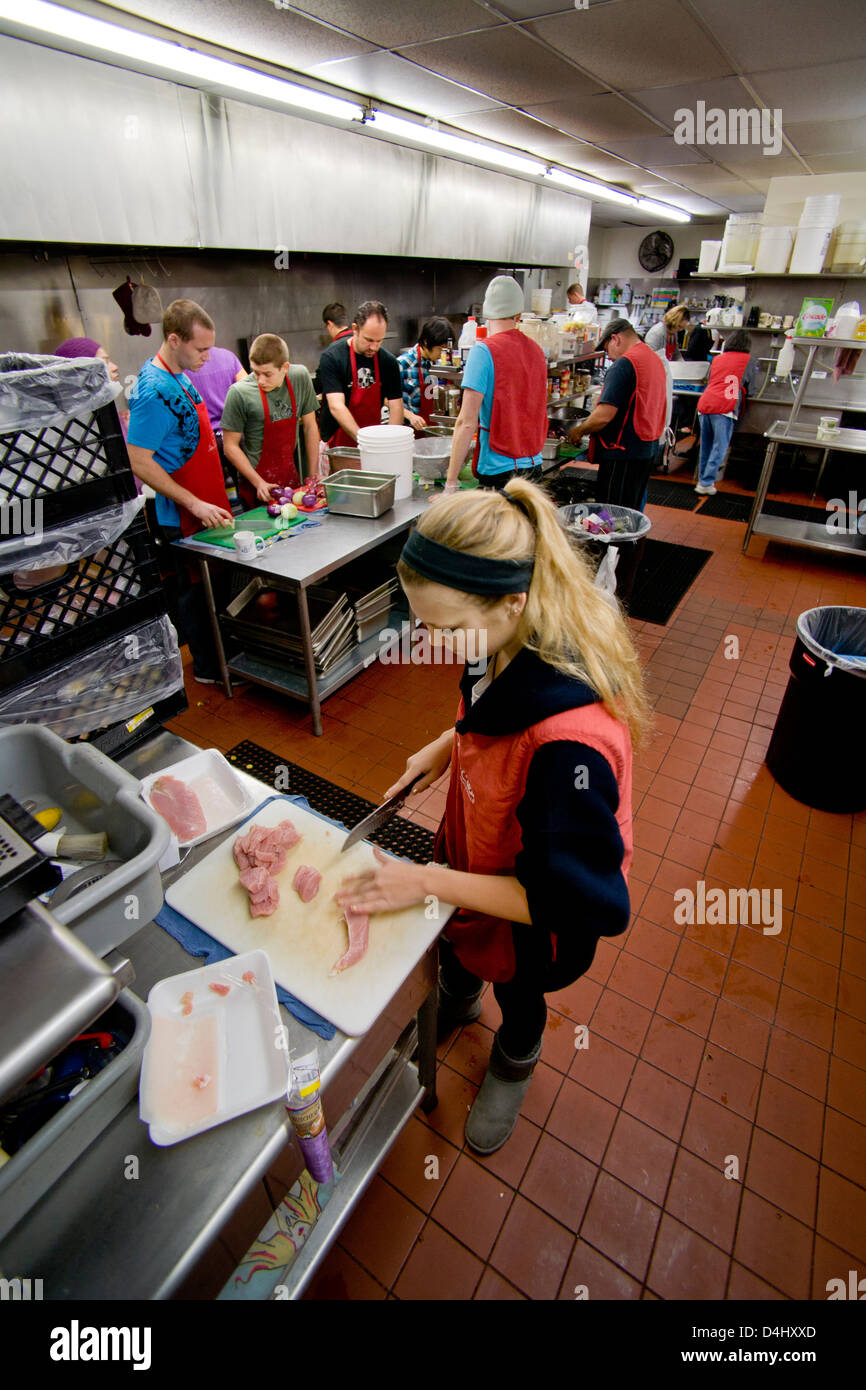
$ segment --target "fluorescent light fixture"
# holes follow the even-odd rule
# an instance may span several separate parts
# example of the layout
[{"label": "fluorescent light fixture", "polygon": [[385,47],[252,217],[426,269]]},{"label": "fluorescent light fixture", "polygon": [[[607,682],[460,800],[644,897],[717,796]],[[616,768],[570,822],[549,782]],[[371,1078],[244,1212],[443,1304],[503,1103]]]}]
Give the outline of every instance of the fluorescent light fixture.
[{"label": "fluorescent light fixture", "polygon": [[606,186],[563,171],[553,169],[546,172],[546,176],[549,180],[573,191],[602,200],[633,207],[637,205],[638,199],[634,196]]},{"label": "fluorescent light fixture", "polygon": [[58,38],[86,46],[107,57],[122,57],[136,64],[147,64],[189,79],[196,85],[213,85],[233,90],[244,96],[258,97],[294,108],[348,121],[361,119],[364,111],[360,105],[210,56],[193,49],[113,24],[39,0],[0,0],[0,19]]},{"label": "fluorescent light fixture", "polygon": [[376,130],[448,154],[469,160],[483,161],[511,171],[531,176],[541,176],[545,170],[544,164],[513,152],[495,148],[443,131],[382,112],[376,111],[373,117],[366,122],[366,128]]},{"label": "fluorescent light fixture", "polygon": [[692,220],[691,215],[682,210],[654,200],[645,198],[638,198],[637,205],[639,210],[648,213],[656,214],[661,218],[680,223],[687,223]]}]

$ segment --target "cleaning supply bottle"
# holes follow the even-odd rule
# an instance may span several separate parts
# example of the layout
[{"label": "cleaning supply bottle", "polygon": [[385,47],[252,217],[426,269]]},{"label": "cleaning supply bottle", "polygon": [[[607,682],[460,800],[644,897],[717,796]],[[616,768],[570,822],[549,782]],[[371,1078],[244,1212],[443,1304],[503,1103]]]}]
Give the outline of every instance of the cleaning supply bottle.
[{"label": "cleaning supply bottle", "polygon": [[475,344],[477,332],[477,321],[473,316],[469,316],[463,326],[458,343],[458,349],[462,356],[464,361]]},{"label": "cleaning supply bottle", "polygon": [[779,353],[777,361],[774,375],[779,378],[784,378],[789,376],[794,362],[794,346],[791,335],[786,334],[785,341]]}]

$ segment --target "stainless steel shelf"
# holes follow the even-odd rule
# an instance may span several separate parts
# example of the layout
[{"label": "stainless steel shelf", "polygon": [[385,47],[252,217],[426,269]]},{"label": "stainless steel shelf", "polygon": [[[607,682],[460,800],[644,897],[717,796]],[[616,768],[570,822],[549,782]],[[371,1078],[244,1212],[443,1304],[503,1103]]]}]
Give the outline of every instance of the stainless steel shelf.
[{"label": "stainless steel shelf", "polygon": [[782,518],[760,513],[752,528],[752,534],[811,548],[825,549],[844,554],[856,554],[866,558],[866,535],[830,532],[825,524]]},{"label": "stainless steel shelf", "polygon": [[805,424],[791,424],[786,421],[776,421],[765,433],[764,437],[777,442],[784,442],[854,453],[866,454],[866,430],[840,429],[832,440],[817,436],[817,426]]},{"label": "stainless steel shelf", "polygon": [[[306,702],[310,699],[308,682],[304,670],[282,665],[276,660],[243,651],[227,663],[230,674],[291,696]],[[400,623],[408,619],[408,609],[391,608],[388,619],[378,631],[353,648],[329,670],[317,678],[319,700],[324,700],[360,671],[376,660],[381,649],[381,634],[399,627]]]},{"label": "stainless steel shelf", "polygon": [[747,272],[724,271],[707,274],[693,274],[685,278],[692,280],[733,280],[737,281],[745,279],[804,280],[820,279],[827,280],[849,280],[866,279],[866,274],[860,273],[836,272],[826,271],[811,273],[782,273],[760,272],[753,271]]}]

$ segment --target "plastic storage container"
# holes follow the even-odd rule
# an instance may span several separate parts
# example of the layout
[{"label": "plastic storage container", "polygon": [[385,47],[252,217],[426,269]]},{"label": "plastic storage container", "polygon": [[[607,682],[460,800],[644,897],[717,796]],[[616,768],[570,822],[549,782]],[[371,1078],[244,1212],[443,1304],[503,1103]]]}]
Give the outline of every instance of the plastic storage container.
[{"label": "plastic storage container", "polygon": [[866,219],[842,222],[837,228],[830,255],[829,267],[832,271],[854,274],[863,273],[866,262]]},{"label": "plastic storage container", "polygon": [[114,402],[122,387],[110,381],[105,363],[98,359],[72,359],[9,353],[0,355],[0,504],[19,503],[23,509],[40,505],[39,522],[45,529],[136,496],[135,483]]},{"label": "plastic storage container", "polygon": [[770,274],[781,274],[787,271],[794,240],[794,228],[789,226],[764,226],[761,232],[755,260],[755,271]]},{"label": "plastic storage container", "polygon": [[855,813],[866,810],[866,743],[862,737],[863,713],[866,706],[866,609],[847,607],[827,607],[808,610],[798,617],[796,642],[789,662],[791,674],[766,755],[767,767],[787,794],[811,807],[834,813]]},{"label": "plastic storage container", "polygon": [[729,216],[726,225],[719,258],[719,270],[751,270],[754,263],[762,227],[762,219],[760,214],[744,213]]},{"label": "plastic storage container", "polygon": [[150,1033],[150,1017],[144,1003],[131,991],[123,990],[114,1003],[95,1022],[89,1031],[126,1033],[128,1041],[122,1052],[89,1081],[0,1168],[0,1237],[1,1241],[100,1134],[108,1124],[137,1094],[142,1053]]},{"label": "plastic storage container", "polygon": [[721,241],[709,240],[701,240],[700,255],[698,270],[698,274],[712,274],[716,270],[722,243]]},{"label": "plastic storage container", "polygon": [[169,826],[139,799],[139,782],[99,751],[84,744],[69,744],[46,728],[28,724],[0,730],[0,783],[20,804],[32,799],[38,811],[56,805],[63,811],[62,824],[70,834],[107,831],[109,840],[108,859],[121,860],[120,866],[57,906],[46,904],[56,920],[68,927],[97,954],[104,955],[150,921],[163,906],[163,893],[158,864],[170,841]]},{"label": "plastic storage container", "polygon": [[531,311],[541,316],[546,316],[550,314],[552,298],[552,288],[537,288],[532,290],[531,297]]}]

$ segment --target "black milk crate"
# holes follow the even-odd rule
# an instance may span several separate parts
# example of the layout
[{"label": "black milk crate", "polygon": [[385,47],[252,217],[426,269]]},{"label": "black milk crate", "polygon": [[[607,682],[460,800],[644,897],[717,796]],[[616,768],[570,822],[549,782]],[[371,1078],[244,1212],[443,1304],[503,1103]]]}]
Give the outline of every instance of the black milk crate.
[{"label": "black milk crate", "polygon": [[115,403],[111,402],[88,414],[67,419],[62,425],[0,433],[0,506],[9,511],[8,531],[16,524],[12,510],[20,503],[23,526],[30,530],[38,522],[45,530],[136,496],[136,487]]},{"label": "black milk crate", "polygon": [[12,575],[0,576],[0,691],[34,680],[50,668],[63,663],[134,626],[161,615],[166,607],[155,553],[142,513],[115,542],[69,565],[64,575],[33,590],[16,590]]}]

